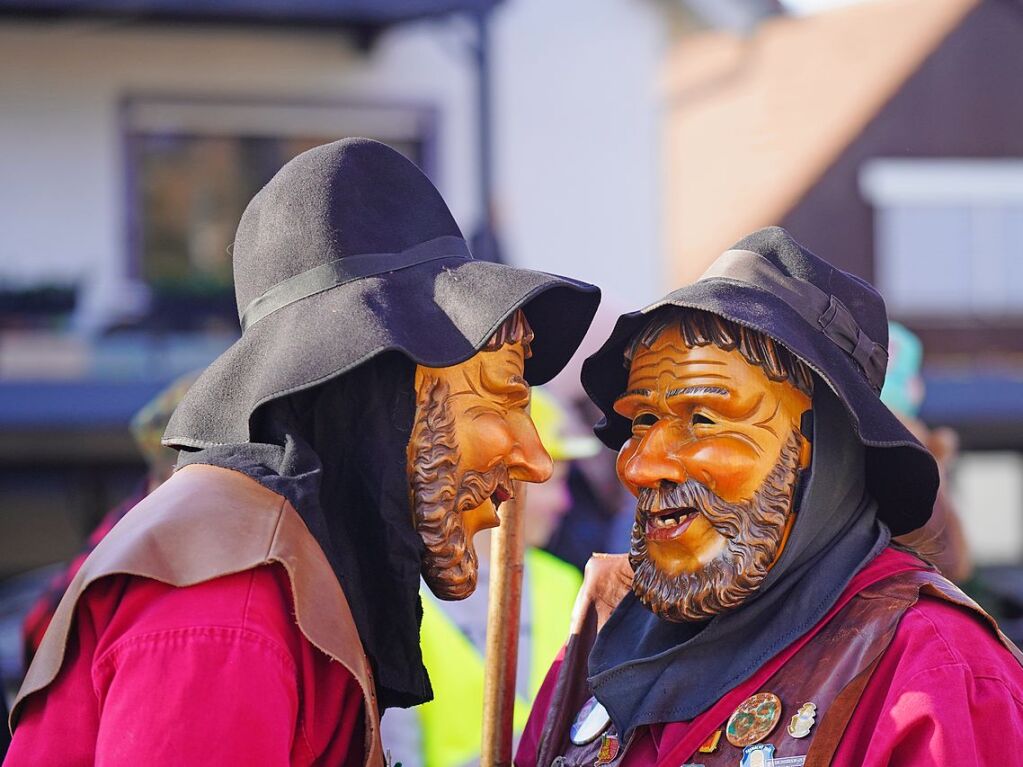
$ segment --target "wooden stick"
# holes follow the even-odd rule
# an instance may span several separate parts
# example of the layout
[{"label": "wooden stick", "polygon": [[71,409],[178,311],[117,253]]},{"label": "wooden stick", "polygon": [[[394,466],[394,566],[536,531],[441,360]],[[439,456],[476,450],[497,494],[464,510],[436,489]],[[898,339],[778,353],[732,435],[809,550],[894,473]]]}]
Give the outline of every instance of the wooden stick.
[{"label": "wooden stick", "polygon": [[489,598],[486,643],[481,767],[510,767],[512,760],[513,728],[524,553],[524,520],[522,512],[524,504],[525,484],[517,481],[513,499],[503,504],[500,510],[501,524],[493,533],[490,566]]}]

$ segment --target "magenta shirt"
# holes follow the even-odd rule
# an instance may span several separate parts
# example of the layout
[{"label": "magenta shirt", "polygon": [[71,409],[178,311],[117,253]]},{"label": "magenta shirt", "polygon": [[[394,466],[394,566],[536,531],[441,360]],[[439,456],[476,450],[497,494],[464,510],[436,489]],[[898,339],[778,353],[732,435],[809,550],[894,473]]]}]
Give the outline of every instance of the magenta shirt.
[{"label": "magenta shirt", "polygon": [[[833,760],[832,767],[864,767],[934,765],[962,767],[1023,766],[1023,669],[975,614],[951,604],[924,596],[906,611],[889,648],[870,679]],[[702,742],[744,700],[755,692],[859,591],[891,575],[920,567],[916,558],[889,548],[856,575],[835,605],[818,625],[763,666],[751,679],[735,688],[707,711],[692,720],[640,728],[618,767],[677,767],[691,757]],[[560,658],[552,667],[538,695],[515,759],[515,767],[535,767],[537,744],[560,665]]]},{"label": "magenta shirt", "polygon": [[89,586],[80,599],[64,665],[53,684],[27,699],[4,766],[131,767],[337,765],[363,764],[363,709],[361,688],[349,672],[310,644],[296,624],[287,574],[279,565],[261,567],[186,588],[176,588],[149,579],[114,575]]}]

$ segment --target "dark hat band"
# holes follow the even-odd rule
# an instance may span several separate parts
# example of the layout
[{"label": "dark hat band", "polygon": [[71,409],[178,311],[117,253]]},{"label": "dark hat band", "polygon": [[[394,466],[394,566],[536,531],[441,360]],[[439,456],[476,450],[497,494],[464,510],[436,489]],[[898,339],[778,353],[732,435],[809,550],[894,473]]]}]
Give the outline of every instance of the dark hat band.
[{"label": "dark hat band", "polygon": [[699,279],[721,278],[739,282],[749,287],[765,290],[776,296],[855,360],[876,392],[880,392],[885,378],[888,356],[887,349],[874,341],[861,329],[846,306],[837,298],[824,292],[811,283],[790,277],[782,273],[767,259],[755,252],[744,250],[730,250],[721,255]]},{"label": "dark hat band", "polygon": [[241,313],[240,320],[242,331],[274,312],[294,302],[355,280],[399,270],[436,260],[454,258],[466,260],[472,258],[467,244],[462,238],[448,235],[429,240],[397,253],[358,254],[335,260],[302,272],[278,283],[250,302]]}]

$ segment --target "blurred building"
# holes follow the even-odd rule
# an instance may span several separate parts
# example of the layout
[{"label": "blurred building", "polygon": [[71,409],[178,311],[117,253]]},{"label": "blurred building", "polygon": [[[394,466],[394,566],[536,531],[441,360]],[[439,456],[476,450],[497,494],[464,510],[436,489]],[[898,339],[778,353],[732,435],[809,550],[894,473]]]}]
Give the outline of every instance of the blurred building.
[{"label": "blurred building", "polygon": [[911,327],[924,340],[927,394],[921,415],[931,425],[952,425],[960,434],[963,450],[955,482],[968,537],[980,562],[1023,562],[1023,101],[1018,97],[1023,70],[1023,3],[1013,0],[874,0],[807,17],[768,20],[746,37],[711,33],[683,40],[672,49],[666,67],[665,206],[669,282],[695,279],[715,255],[744,233],[777,222],[842,268],[871,280],[885,295],[892,317]]},{"label": "blurred building", "polygon": [[495,227],[500,256],[513,263],[590,279],[634,306],[654,293],[660,260],[657,77],[676,4],[651,0],[506,0],[240,0],[229,2],[189,0],[0,0],[0,577],[71,555],[98,519],[144,470],[127,432],[128,417],[177,374],[203,366],[237,337],[229,248],[244,205],[285,161],[309,146],[356,134],[387,141],[418,162],[440,188],[467,237],[486,251],[485,223]]},{"label": "blurred building", "polygon": [[927,347],[925,420],[959,429],[965,451],[958,473],[960,501],[981,560],[1023,561],[1023,135],[1017,83],[1023,73],[1023,3],[1018,0],[870,0],[818,14],[788,17],[780,0],[264,0],[0,0],[0,576],[68,556],[143,470],[127,432],[127,417],[176,375],[205,365],[237,337],[228,249],[245,203],[285,161],[308,146],[356,134],[381,139],[401,149],[432,177],[480,254],[600,283],[611,305],[633,308],[698,275],[716,254],[753,228],[776,222],[885,292],[893,315],[921,335]]}]

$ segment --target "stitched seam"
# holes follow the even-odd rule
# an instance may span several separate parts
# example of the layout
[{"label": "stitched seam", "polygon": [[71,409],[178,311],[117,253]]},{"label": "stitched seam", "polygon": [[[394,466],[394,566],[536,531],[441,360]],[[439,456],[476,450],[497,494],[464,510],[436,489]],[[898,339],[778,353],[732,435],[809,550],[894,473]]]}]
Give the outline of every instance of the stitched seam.
[{"label": "stitched seam", "polygon": [[219,644],[227,644],[227,640],[241,639],[269,651],[282,663],[293,676],[297,675],[295,664],[289,653],[277,642],[269,637],[246,627],[210,626],[180,628],[152,632],[119,640],[94,661],[94,668],[115,664],[117,657],[127,650],[135,649],[141,646],[158,644],[175,640],[190,638],[206,640]]},{"label": "stitched seam", "polygon": [[[291,616],[294,623],[304,638],[304,632],[297,618],[297,597],[295,591],[295,584],[290,572],[283,562],[269,559],[273,550],[280,537],[284,519],[287,499],[282,496],[278,509],[278,518],[264,557],[272,566],[277,565],[283,567],[288,578],[289,595],[292,603]],[[305,692],[304,687],[296,683],[296,688],[298,700],[298,733],[309,752],[315,759],[318,755],[313,746],[307,730],[307,723],[304,714],[304,704]]]},{"label": "stitched seam", "polygon": [[1023,708],[1023,702],[1009,686],[1005,682],[1003,678],[989,674],[974,674],[973,677],[978,680],[983,680],[996,683],[1005,690],[1008,695],[1019,705]]},{"label": "stitched seam", "polygon": [[919,670],[905,680],[899,689],[896,697],[904,693],[909,692],[906,688],[910,686],[912,682],[923,675],[946,669],[956,669],[973,679],[982,679],[998,683],[1017,704],[1023,707],[1023,703],[1009,687],[998,677],[986,674],[980,675],[975,675],[968,664],[961,662],[951,662],[933,666]]},{"label": "stitched seam", "polygon": [[[286,659],[291,663],[290,667],[296,679],[298,733],[309,754],[315,759],[317,755],[307,731],[304,705],[304,688],[298,682],[298,677],[294,662],[289,654]],[[243,626],[247,630],[252,595],[255,587],[255,581],[257,569],[250,570],[249,584],[244,604],[242,620]],[[279,513],[278,521],[275,529],[275,533],[271,540],[275,540],[284,514]],[[284,505],[283,500],[278,511],[283,512]],[[273,640],[269,640],[279,648],[281,646]]]},{"label": "stitched seam", "polygon": [[[369,767],[377,750],[374,748],[380,738],[379,731],[380,715],[377,711],[375,724],[369,708],[375,708],[376,701],[371,667],[363,650],[362,657],[368,661],[363,667],[354,662],[350,665],[315,641],[305,630],[298,616],[298,604],[295,573],[292,564],[280,559],[273,559],[285,568],[288,576],[295,609],[295,622],[303,636],[314,648],[325,655],[333,662],[337,662],[350,673],[362,692],[365,709],[364,744],[365,754],[364,767]],[[365,683],[358,672],[361,668],[365,677]],[[275,533],[274,542],[278,538]]]},{"label": "stitched seam", "polygon": [[943,634],[939,631],[938,627],[932,619],[926,613],[922,612],[913,611],[913,614],[927,622],[930,626],[934,635],[938,638],[948,654],[958,664],[968,668],[960,654],[952,648]]},{"label": "stitched seam", "polygon": [[277,508],[277,520],[272,534],[266,550],[264,553],[264,560],[270,561],[270,555],[280,536],[283,523],[285,506],[288,502],[284,496],[280,496],[280,501]]},{"label": "stitched seam", "polygon": [[254,586],[256,571],[257,570],[253,569],[249,571],[249,580],[243,604],[242,615],[242,627],[248,630],[249,612]]},{"label": "stitched seam", "polygon": [[[1002,678],[991,674],[975,673],[958,652],[951,647],[932,618],[923,613],[916,614],[928,622],[932,628],[934,634],[939,638],[951,657],[956,660],[953,662],[926,669],[922,669],[914,674],[907,683],[917,675],[949,666],[958,666],[974,679],[981,679],[996,682],[1002,687],[1014,701],[1023,706],[1023,702],[1015,694],[1012,689],[1007,686]],[[987,628],[982,623],[981,628]]]}]

